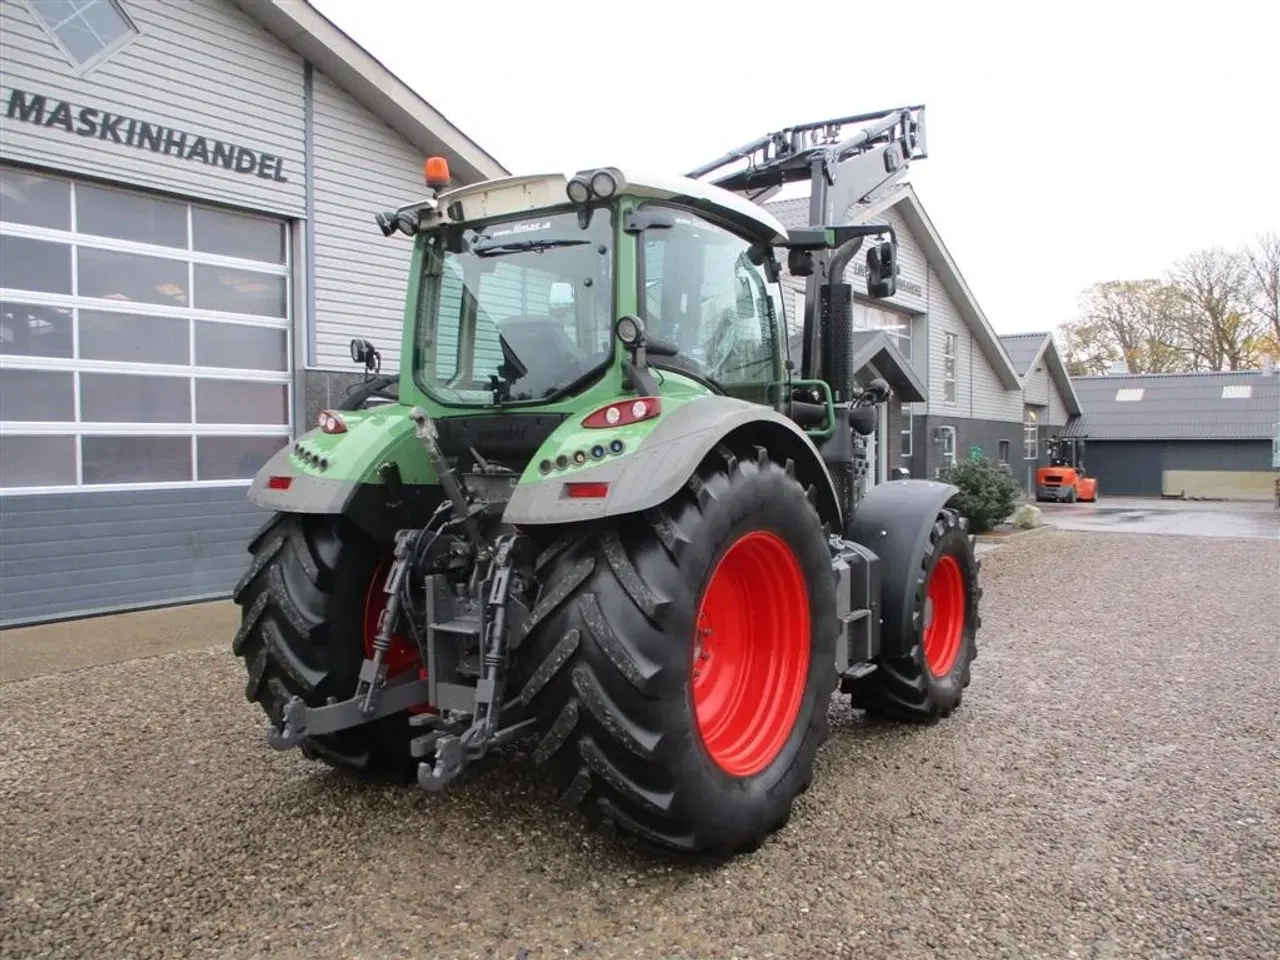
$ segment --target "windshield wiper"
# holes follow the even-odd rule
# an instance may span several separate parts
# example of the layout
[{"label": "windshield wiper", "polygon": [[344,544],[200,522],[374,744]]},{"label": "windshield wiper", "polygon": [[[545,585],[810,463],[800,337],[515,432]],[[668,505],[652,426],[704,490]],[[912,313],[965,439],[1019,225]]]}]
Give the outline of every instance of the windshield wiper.
[{"label": "windshield wiper", "polygon": [[565,238],[556,239],[552,238],[542,239],[529,238],[527,239],[478,245],[473,247],[471,252],[478,256],[484,257],[519,251],[539,251],[559,247],[590,244],[592,240]]}]

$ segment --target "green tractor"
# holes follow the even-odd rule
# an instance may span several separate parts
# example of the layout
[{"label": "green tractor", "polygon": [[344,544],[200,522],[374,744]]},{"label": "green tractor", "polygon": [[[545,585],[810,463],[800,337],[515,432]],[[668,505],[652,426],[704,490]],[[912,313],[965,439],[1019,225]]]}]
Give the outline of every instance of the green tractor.
[{"label": "green tractor", "polygon": [[[427,161],[428,198],[376,218],[384,236],[406,234],[413,242],[398,378],[382,377],[271,459],[253,481],[249,499],[273,514],[250,544],[251,563],[233,592],[243,617],[232,648],[247,668],[246,696],[267,713],[269,742],[359,776],[412,779],[436,792],[504,744],[525,739],[564,803],[643,842],[718,859],[754,849],[788,821],[794,798],[808,787],[836,688],[873,716],[926,723],[951,714],[969,681],[981,591],[967,523],[947,506],[957,488],[928,480],[892,480],[860,494],[867,442],[890,390],[882,379],[856,384],[849,366],[852,293],[844,269],[868,237],[866,270],[868,297],[893,296],[898,272],[896,238],[888,225],[826,225],[831,203],[843,211],[901,177],[910,159],[924,155],[923,108],[910,107],[796,127],[766,136],[687,176],[644,178],[611,166],[565,175],[510,177],[448,189],[443,160]],[[812,179],[813,227],[789,231],[754,200],[796,179]],[[800,371],[790,358],[778,256],[810,285]],[[353,359],[381,367],[370,343],[353,341]],[[706,174],[745,158],[746,167],[705,181]]]}]

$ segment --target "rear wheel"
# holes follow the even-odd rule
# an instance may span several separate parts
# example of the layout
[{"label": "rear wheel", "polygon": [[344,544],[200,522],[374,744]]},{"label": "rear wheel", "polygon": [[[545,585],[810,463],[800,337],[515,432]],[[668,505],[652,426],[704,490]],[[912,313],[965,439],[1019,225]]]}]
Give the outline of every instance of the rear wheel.
[{"label": "rear wheel", "polygon": [[881,655],[875,672],[854,682],[850,691],[852,704],[871,715],[906,722],[929,723],[950,715],[959,704],[970,681],[971,664],[977,655],[976,632],[981,623],[978,611],[981,589],[977,586],[978,562],[974,557],[963,522],[953,510],[942,509],[933,523],[916,581],[912,607],[900,620],[910,635],[902,638],[885,638],[887,642],[895,641],[906,652],[898,656]]},{"label": "rear wheel", "polygon": [[[364,657],[372,654],[372,642],[385,596],[381,587],[391,560],[389,547],[383,548],[343,517],[278,513],[250,544],[251,564],[234,591],[234,600],[242,609],[241,625],[233,643],[233,652],[244,660],[248,674],[245,697],[260,706],[274,726],[281,726],[283,705],[296,694],[310,706],[323,706],[329,697],[342,701],[353,694]],[[350,729],[302,741],[301,750],[307,756],[346,772],[379,778],[409,778],[417,769],[408,747],[411,731],[404,712]],[[406,636],[395,636],[388,656],[390,676],[421,668],[416,648]]]},{"label": "rear wheel", "polygon": [[667,848],[722,858],[753,849],[788,821],[794,797],[809,785],[816,750],[827,734],[827,706],[835,685],[835,590],[822,525],[803,487],[761,448],[733,452],[723,447],[702,465],[685,490],[655,510],[573,530],[540,560],[539,579],[545,586],[530,618],[520,655],[525,681],[519,695],[538,719],[540,734],[533,760],[545,766],[564,803],[630,834]]}]

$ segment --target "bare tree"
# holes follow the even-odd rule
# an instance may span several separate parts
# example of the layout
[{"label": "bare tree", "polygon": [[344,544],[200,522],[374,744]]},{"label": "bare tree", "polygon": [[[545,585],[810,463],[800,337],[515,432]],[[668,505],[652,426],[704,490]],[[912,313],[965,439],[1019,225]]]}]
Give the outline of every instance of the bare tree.
[{"label": "bare tree", "polygon": [[1171,282],[1186,309],[1179,323],[1180,340],[1193,357],[1195,369],[1237,371],[1256,367],[1260,335],[1266,332],[1250,305],[1247,262],[1243,253],[1213,246],[1195,252],[1175,263],[1170,273]]},{"label": "bare tree", "polygon": [[1148,279],[1135,281],[1111,281],[1095,284],[1082,294],[1080,317],[1061,329],[1065,362],[1072,375],[1104,373],[1113,361],[1124,360],[1129,370],[1136,373],[1170,372],[1188,369],[1191,355],[1178,338],[1184,324],[1182,300],[1173,288],[1158,280]]},{"label": "bare tree", "polygon": [[1280,233],[1273,231],[1260,234],[1246,249],[1247,279],[1251,302],[1267,329],[1269,342],[1264,347],[1272,353],[1274,359],[1280,360],[1280,306]]}]

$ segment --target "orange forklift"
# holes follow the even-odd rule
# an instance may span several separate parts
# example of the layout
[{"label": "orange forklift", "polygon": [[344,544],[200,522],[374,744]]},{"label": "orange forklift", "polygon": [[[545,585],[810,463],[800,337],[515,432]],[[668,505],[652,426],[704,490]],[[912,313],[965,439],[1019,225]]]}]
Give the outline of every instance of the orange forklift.
[{"label": "orange forklift", "polygon": [[1097,478],[1087,476],[1083,459],[1085,443],[1083,438],[1058,438],[1048,440],[1049,465],[1038,468],[1035,479],[1035,497],[1038,502],[1050,501],[1073,503],[1079,501],[1096,502],[1098,494],[1097,487]]}]

